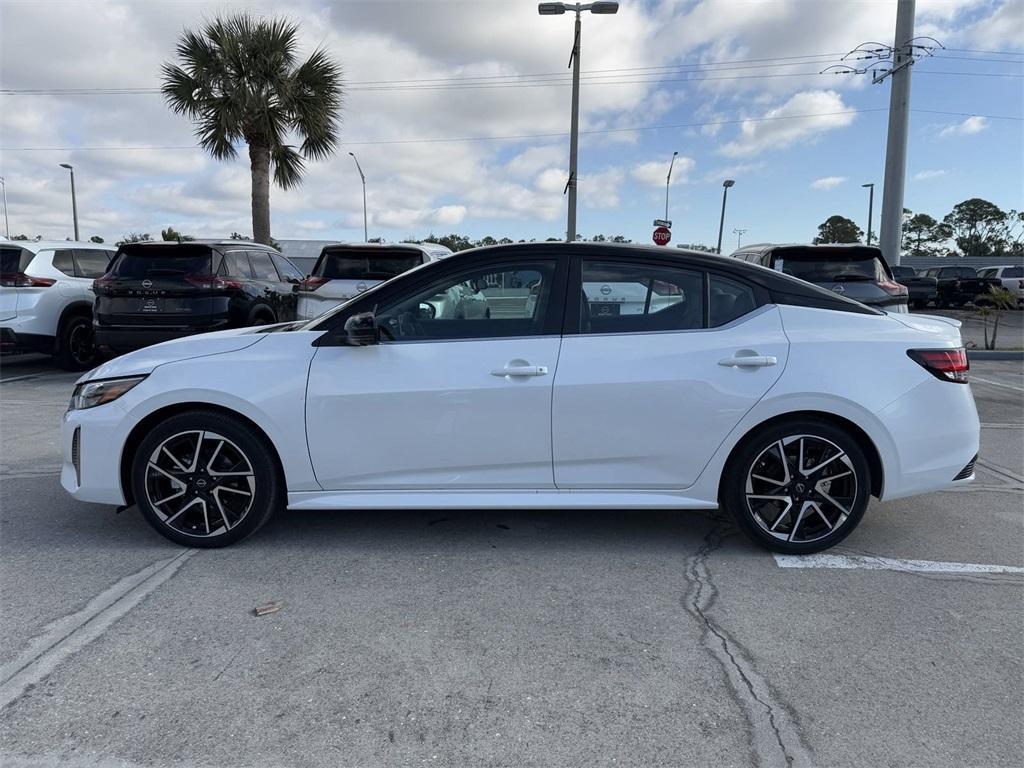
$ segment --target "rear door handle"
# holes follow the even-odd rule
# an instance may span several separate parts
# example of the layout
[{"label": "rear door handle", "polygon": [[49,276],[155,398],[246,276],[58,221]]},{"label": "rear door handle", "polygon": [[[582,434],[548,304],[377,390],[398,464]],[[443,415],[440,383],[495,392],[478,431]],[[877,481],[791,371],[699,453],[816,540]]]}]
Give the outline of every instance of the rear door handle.
[{"label": "rear door handle", "polygon": [[778,361],[775,356],[737,356],[723,359],[719,361],[718,365],[729,367],[766,367],[776,365]]},{"label": "rear door handle", "polygon": [[549,369],[545,366],[526,365],[528,366],[515,366],[492,370],[490,375],[502,377],[526,377],[547,375]]}]

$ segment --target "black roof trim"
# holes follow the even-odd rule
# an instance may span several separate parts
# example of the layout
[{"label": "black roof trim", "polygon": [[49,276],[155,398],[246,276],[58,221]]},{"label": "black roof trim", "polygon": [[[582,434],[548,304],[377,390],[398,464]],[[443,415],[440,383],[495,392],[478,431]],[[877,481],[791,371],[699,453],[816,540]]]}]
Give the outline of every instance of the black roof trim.
[{"label": "black roof trim", "polygon": [[773,303],[835,310],[863,314],[883,314],[878,311],[821,287],[780,272],[731,257],[687,249],[631,244],[535,242],[480,247],[457,252],[444,260],[450,263],[488,253],[498,256],[513,256],[520,252],[531,255],[535,253],[578,255],[593,257],[636,257],[678,262],[696,267],[733,275],[767,290]]}]

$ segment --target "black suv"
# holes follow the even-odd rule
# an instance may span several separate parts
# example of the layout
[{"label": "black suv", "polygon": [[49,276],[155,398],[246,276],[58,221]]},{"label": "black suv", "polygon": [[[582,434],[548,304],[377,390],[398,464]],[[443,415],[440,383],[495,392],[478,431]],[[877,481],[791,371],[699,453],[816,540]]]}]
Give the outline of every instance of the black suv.
[{"label": "black suv", "polygon": [[96,298],[93,316],[96,345],[118,353],[186,335],[225,329],[289,321],[295,319],[296,289],[303,275],[274,249],[259,244],[233,240],[217,242],[152,242],[125,244],[118,249],[106,274],[94,281],[93,288]]}]

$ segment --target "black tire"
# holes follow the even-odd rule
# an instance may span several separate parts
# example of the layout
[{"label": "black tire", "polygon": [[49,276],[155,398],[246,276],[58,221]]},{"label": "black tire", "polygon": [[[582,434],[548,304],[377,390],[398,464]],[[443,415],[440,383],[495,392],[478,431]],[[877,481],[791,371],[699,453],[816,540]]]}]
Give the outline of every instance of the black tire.
[{"label": "black tire", "polygon": [[[131,484],[134,500],[148,523],[163,536],[180,545],[203,548],[223,547],[237,542],[257,531],[269,518],[276,507],[285,505],[285,488],[276,458],[263,436],[243,421],[217,412],[197,410],[172,416],[149,431],[136,451],[131,468]],[[193,433],[199,449],[199,459],[195,461],[195,448],[189,454]],[[155,455],[163,467],[154,468],[150,461]],[[247,489],[251,502],[243,510]],[[183,494],[179,499],[170,496],[183,488]],[[167,458],[164,447],[172,451]]]},{"label": "black tire", "polygon": [[[723,508],[732,515],[745,534],[755,542],[771,550],[789,554],[807,554],[830,548],[847,537],[861,521],[869,501],[871,485],[870,467],[862,448],[850,434],[829,422],[815,419],[796,419],[767,427],[750,435],[731,458],[724,473],[720,500]],[[800,447],[798,435],[804,437],[804,476],[797,472]],[[789,501],[765,499],[769,494]],[[780,457],[784,451],[787,459],[785,468]],[[778,482],[790,478],[788,486]],[[762,497],[750,500],[747,494]],[[768,529],[777,525],[774,532]]]},{"label": "black tire", "polygon": [[54,357],[58,366],[67,371],[85,371],[94,367],[100,362],[100,354],[95,344],[92,318],[88,315],[73,315],[64,320],[58,332]]},{"label": "black tire", "polygon": [[250,314],[248,326],[254,326],[271,325],[277,323],[276,315],[270,307],[260,305],[255,308]]}]

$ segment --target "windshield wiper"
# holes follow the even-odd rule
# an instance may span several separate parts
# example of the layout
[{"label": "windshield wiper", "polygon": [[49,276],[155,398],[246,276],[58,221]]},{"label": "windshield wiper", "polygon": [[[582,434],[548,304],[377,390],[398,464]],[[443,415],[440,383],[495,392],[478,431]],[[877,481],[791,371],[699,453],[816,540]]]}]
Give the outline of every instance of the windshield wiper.
[{"label": "windshield wiper", "polygon": [[873,282],[875,278],[863,275],[852,275],[847,274],[843,275],[837,275],[826,279],[836,282]]}]

